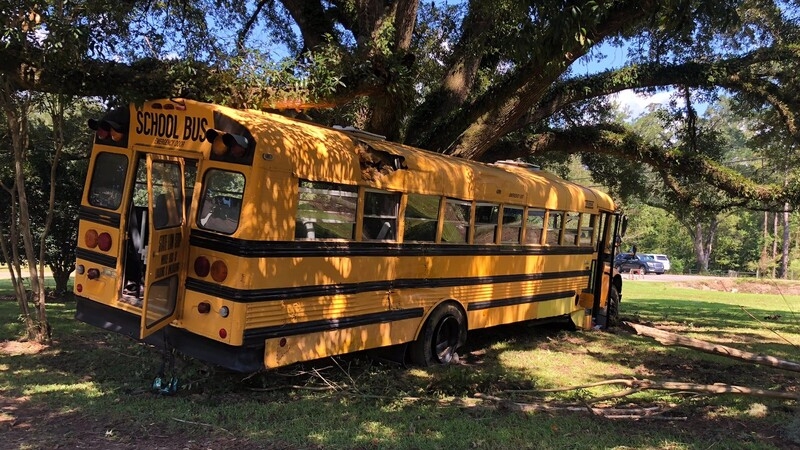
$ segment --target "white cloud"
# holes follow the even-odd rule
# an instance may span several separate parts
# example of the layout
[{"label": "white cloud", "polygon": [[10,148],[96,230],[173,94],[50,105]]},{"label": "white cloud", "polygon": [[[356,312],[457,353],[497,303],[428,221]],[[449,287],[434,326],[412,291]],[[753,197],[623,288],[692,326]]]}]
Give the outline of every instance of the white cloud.
[{"label": "white cloud", "polygon": [[[630,119],[634,119],[646,112],[651,106],[665,105],[669,103],[674,91],[663,91],[650,95],[637,93],[632,90],[625,90],[612,95],[612,101],[617,104],[619,108],[628,113]],[[679,104],[683,103],[680,99]]]}]

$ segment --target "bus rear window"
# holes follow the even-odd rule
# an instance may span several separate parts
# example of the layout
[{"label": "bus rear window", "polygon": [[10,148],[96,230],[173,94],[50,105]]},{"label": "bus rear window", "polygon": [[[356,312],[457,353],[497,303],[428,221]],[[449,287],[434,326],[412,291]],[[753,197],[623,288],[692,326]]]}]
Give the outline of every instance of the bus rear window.
[{"label": "bus rear window", "polygon": [[213,169],[206,172],[203,185],[203,192],[198,219],[198,225],[202,228],[223,233],[230,234],[237,230],[240,217],[245,180],[241,173]]},{"label": "bus rear window", "polygon": [[128,166],[128,158],[124,155],[115,153],[103,152],[96,155],[88,196],[88,200],[90,205],[97,207],[115,210],[120,207]]}]

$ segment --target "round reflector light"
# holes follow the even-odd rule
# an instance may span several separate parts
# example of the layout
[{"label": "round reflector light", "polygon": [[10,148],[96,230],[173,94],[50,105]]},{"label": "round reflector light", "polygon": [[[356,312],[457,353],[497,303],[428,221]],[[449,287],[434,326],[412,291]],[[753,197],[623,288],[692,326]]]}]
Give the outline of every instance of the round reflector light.
[{"label": "round reflector light", "polygon": [[98,244],[98,234],[96,230],[92,229],[86,231],[85,235],[85,239],[84,241],[86,246],[90,248],[95,248]]},{"label": "round reflector light", "polygon": [[212,264],[211,269],[211,276],[213,280],[219,283],[223,282],[227,277],[228,269],[225,263],[221,260],[217,260]]},{"label": "round reflector light", "polygon": [[82,292],[83,288],[82,284],[77,284],[76,287],[77,292],[80,293]]},{"label": "round reflector light", "polygon": [[201,256],[196,258],[194,262],[194,270],[197,276],[201,277],[205,277],[209,274],[211,265],[209,260],[205,256]]},{"label": "round reflector light", "polygon": [[223,328],[222,327],[219,331],[219,334],[220,338],[225,339],[227,336],[227,331]]},{"label": "round reflector light", "polygon": [[109,233],[103,231],[98,237],[97,242],[98,248],[102,251],[107,251],[111,249],[112,243],[112,239]]}]

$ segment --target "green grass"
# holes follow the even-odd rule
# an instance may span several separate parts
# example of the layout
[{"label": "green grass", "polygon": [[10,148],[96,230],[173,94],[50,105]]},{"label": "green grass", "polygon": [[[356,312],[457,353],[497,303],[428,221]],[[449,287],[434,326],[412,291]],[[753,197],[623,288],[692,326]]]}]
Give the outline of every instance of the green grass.
[{"label": "green grass", "polygon": [[[528,402],[576,402],[618,391],[613,386],[533,395],[505,391],[572,386],[615,378],[644,378],[708,383],[721,382],[770,389],[797,390],[797,374],[747,364],[687,349],[661,346],[650,339],[626,333],[569,331],[558,327],[524,324],[472,332],[468,346],[461,353],[464,364],[448,367],[410,368],[362,354],[324,360],[249,376],[218,371],[197,362],[178,357],[177,373],[184,386],[174,397],[153,395],[148,388],[162,361],[158,350],[74,321],[74,303],[66,299],[48,305],[55,343],[48,349],[35,355],[0,355],[0,395],[25,407],[8,411],[19,421],[28,410],[34,416],[32,432],[9,435],[14,449],[95,444],[193,448],[348,448],[448,449],[452,448],[621,449],[780,448],[793,443],[787,439],[800,428],[794,417],[795,402],[732,396],[703,397],[649,390],[607,404],[675,407],[670,415],[687,418],[680,421],[646,421],[609,420],[578,412],[522,413],[500,409],[472,397],[477,392]],[[702,339],[789,359],[797,359],[800,329],[792,311],[800,309],[800,298],[693,290],[663,284],[632,281],[625,285],[622,307],[623,317],[636,319]],[[15,301],[0,300],[0,340],[17,339],[22,329]],[[10,283],[0,280],[0,296],[10,294]],[[763,317],[781,315],[778,321],[765,321]]]}]

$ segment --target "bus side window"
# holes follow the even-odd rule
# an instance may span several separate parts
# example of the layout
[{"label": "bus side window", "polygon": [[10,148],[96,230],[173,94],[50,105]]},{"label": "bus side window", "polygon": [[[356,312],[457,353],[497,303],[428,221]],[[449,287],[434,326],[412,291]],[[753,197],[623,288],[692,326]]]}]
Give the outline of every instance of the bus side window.
[{"label": "bus side window", "polygon": [[520,243],[521,232],[523,227],[523,207],[503,206],[503,216],[501,234],[501,243]]},{"label": "bus side window", "polygon": [[323,182],[314,182],[306,180],[299,180],[297,211],[295,219],[295,239],[307,240],[312,239],[341,239],[354,240],[356,213],[358,201],[358,190],[357,186]]},{"label": "bus side window", "polygon": [[416,194],[408,194],[407,200],[407,204],[404,217],[405,226],[403,240],[407,242],[435,242],[438,223],[439,208],[441,199],[439,196]]},{"label": "bus side window", "polygon": [[584,213],[581,217],[580,240],[578,245],[585,246],[591,246],[596,243],[595,224],[598,216],[592,214]]},{"label": "bus side window", "polygon": [[562,230],[563,226],[563,220],[564,212],[551,211],[549,212],[548,227],[547,231],[546,240],[548,245],[559,245],[561,241]]},{"label": "bus side window", "polygon": [[568,212],[566,215],[565,225],[564,230],[563,245],[578,245],[578,235],[580,224],[580,213],[572,212]]},{"label": "bus side window", "polygon": [[441,239],[441,243],[468,243],[472,208],[471,202],[447,198],[444,213],[444,221]]},{"label": "bus side window", "polygon": [[525,241],[526,244],[541,244],[541,240],[543,232],[545,211],[540,209],[529,208],[527,214]]},{"label": "bus side window", "polygon": [[200,208],[200,212],[197,217],[197,223],[202,228],[223,233],[230,234],[236,231],[239,225],[244,187],[244,177],[241,173],[212,169],[205,173],[202,198]]},{"label": "bus side window", "polygon": [[396,240],[397,218],[399,208],[400,194],[366,191],[364,197],[364,214],[363,223],[362,240]]},{"label": "bus side window", "polygon": [[499,215],[499,205],[495,204],[481,204],[479,203],[476,208],[475,223],[475,229],[474,244],[494,244],[498,225]]}]

